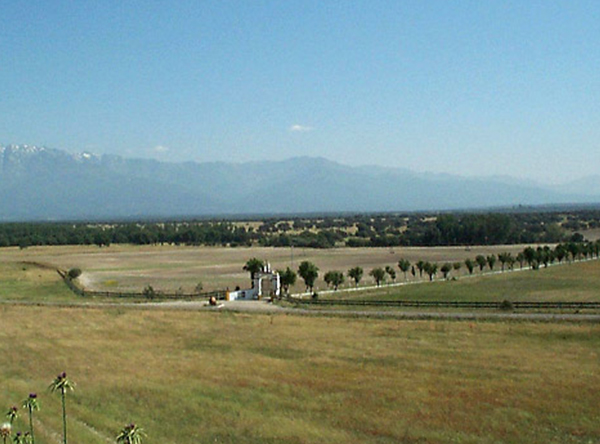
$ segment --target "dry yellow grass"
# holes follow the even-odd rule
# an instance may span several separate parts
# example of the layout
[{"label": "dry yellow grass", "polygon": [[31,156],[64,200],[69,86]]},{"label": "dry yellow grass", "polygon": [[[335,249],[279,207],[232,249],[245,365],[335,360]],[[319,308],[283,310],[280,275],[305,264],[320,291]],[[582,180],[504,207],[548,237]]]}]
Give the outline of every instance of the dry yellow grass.
[{"label": "dry yellow grass", "polygon": [[[78,385],[68,399],[70,441],[94,444],[113,442],[117,431],[130,420],[140,424],[148,433],[145,443],[176,442],[180,444],[210,442],[233,443],[387,443],[408,442],[431,443],[587,443],[600,441],[600,420],[597,401],[600,394],[600,325],[592,324],[483,323],[381,320],[281,315],[256,315],[117,308],[97,309],[12,306],[0,304],[0,405],[17,405],[31,392],[38,392],[42,409],[35,417],[38,443],[58,442],[61,428],[59,398],[45,390],[56,374],[64,370]],[[49,298],[63,298],[65,290],[56,275],[14,262],[21,256],[49,262],[59,259],[68,268],[73,257],[93,259],[96,252],[106,254],[106,249],[67,248],[52,252],[42,249],[1,251],[0,286],[26,298],[43,293]],[[26,429],[23,416],[15,424],[16,431]],[[557,278],[572,267],[557,267]],[[596,268],[596,262],[581,265],[588,271]],[[121,253],[132,254],[131,248],[123,248]],[[115,257],[103,256],[109,263]]]},{"label": "dry yellow grass", "polygon": [[44,390],[56,374],[64,370],[77,384],[76,391],[69,395],[68,407],[71,441],[93,444],[112,441],[119,428],[130,420],[140,424],[149,433],[145,443],[176,442],[181,444],[210,442],[233,443],[389,443],[408,442],[431,443],[588,443],[600,440],[600,421],[597,401],[600,394],[600,325],[513,323],[462,323],[422,321],[362,320],[335,318],[227,314],[149,310],[54,308],[0,306],[2,325],[0,332],[0,402],[7,406],[17,403],[31,391],[40,392],[39,442],[54,442],[61,428],[59,399]]},{"label": "dry yellow grass", "polygon": [[[148,285],[165,290],[175,290],[179,288],[190,291],[201,280],[207,290],[241,287],[246,288],[249,284],[249,275],[241,269],[248,259],[255,257],[269,261],[275,269],[284,269],[289,266],[296,271],[301,261],[307,260],[315,263],[321,269],[316,289],[325,288],[322,277],[326,271],[335,270],[346,272],[350,267],[361,266],[365,271],[364,281],[369,281],[368,272],[375,267],[393,266],[400,275],[397,265],[399,258],[406,258],[413,263],[419,260],[435,262],[460,261],[481,254],[487,255],[504,251],[515,254],[523,249],[522,245],[479,247],[467,249],[461,247],[415,248],[341,248],[321,250],[315,249],[263,248],[259,247],[241,248],[171,246],[140,246],[114,245],[101,248],[93,246],[37,247],[20,250],[16,248],[0,248],[0,262],[13,262],[26,260],[42,262],[66,269],[79,266],[84,272],[84,281],[92,288],[102,290],[139,290]],[[303,287],[300,281],[292,291],[302,291]]]}]

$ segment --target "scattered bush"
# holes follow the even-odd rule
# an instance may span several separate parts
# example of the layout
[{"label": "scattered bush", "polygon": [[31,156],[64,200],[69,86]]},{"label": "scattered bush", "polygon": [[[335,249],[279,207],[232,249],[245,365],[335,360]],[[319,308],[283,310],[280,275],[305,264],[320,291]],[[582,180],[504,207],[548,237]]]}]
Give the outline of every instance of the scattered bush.
[{"label": "scattered bush", "polygon": [[71,268],[68,272],[68,277],[71,279],[77,279],[82,274],[82,270],[79,268]]},{"label": "scattered bush", "polygon": [[156,291],[154,289],[151,285],[147,285],[143,290],[142,294],[148,299],[152,299],[156,297],[157,295]]}]

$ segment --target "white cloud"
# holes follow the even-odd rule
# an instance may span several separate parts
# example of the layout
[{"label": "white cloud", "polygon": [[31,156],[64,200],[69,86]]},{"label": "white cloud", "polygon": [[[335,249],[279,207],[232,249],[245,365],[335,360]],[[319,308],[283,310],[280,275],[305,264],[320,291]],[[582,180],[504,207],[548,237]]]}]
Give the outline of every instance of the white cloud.
[{"label": "white cloud", "polygon": [[289,129],[289,131],[294,132],[307,132],[312,131],[315,129],[313,127],[309,126],[302,125],[298,124],[293,124]]},{"label": "white cloud", "polygon": [[164,153],[170,150],[169,149],[169,148],[165,146],[159,145],[158,145],[154,147],[153,150],[156,153]]}]

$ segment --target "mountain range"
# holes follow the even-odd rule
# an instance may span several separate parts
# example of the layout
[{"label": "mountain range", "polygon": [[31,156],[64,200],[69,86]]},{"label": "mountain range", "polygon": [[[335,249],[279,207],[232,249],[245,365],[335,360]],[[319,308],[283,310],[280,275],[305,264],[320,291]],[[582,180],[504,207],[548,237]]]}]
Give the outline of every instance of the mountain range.
[{"label": "mountain range", "polygon": [[210,162],[206,163],[174,163],[87,153],[73,154],[62,150],[24,145],[0,146],[0,221],[72,220],[99,220],[196,217],[226,215],[350,212],[397,212],[484,208],[576,203],[600,203],[600,177],[585,178],[559,187],[551,187],[505,177],[481,178],[466,178],[452,175],[416,173],[406,169],[370,166],[352,167],[321,158],[299,157],[281,161],[259,161],[243,163]]}]

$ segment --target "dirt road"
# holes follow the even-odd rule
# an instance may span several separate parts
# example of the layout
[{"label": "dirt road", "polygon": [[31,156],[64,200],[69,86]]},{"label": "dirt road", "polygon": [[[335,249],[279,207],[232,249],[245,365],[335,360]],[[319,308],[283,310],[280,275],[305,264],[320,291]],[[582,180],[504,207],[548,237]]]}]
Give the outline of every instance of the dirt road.
[{"label": "dirt road", "polygon": [[263,301],[233,301],[221,302],[216,306],[209,306],[206,302],[186,301],[151,302],[145,303],[55,303],[49,302],[39,303],[16,301],[2,301],[0,304],[5,304],[97,309],[110,308],[176,310],[215,312],[298,315],[309,316],[333,316],[371,318],[384,318],[410,320],[437,320],[480,321],[487,320],[510,321],[563,322],[583,322],[600,323],[600,314],[550,313],[458,312],[383,310],[351,310],[317,309],[313,310],[281,306]]}]

